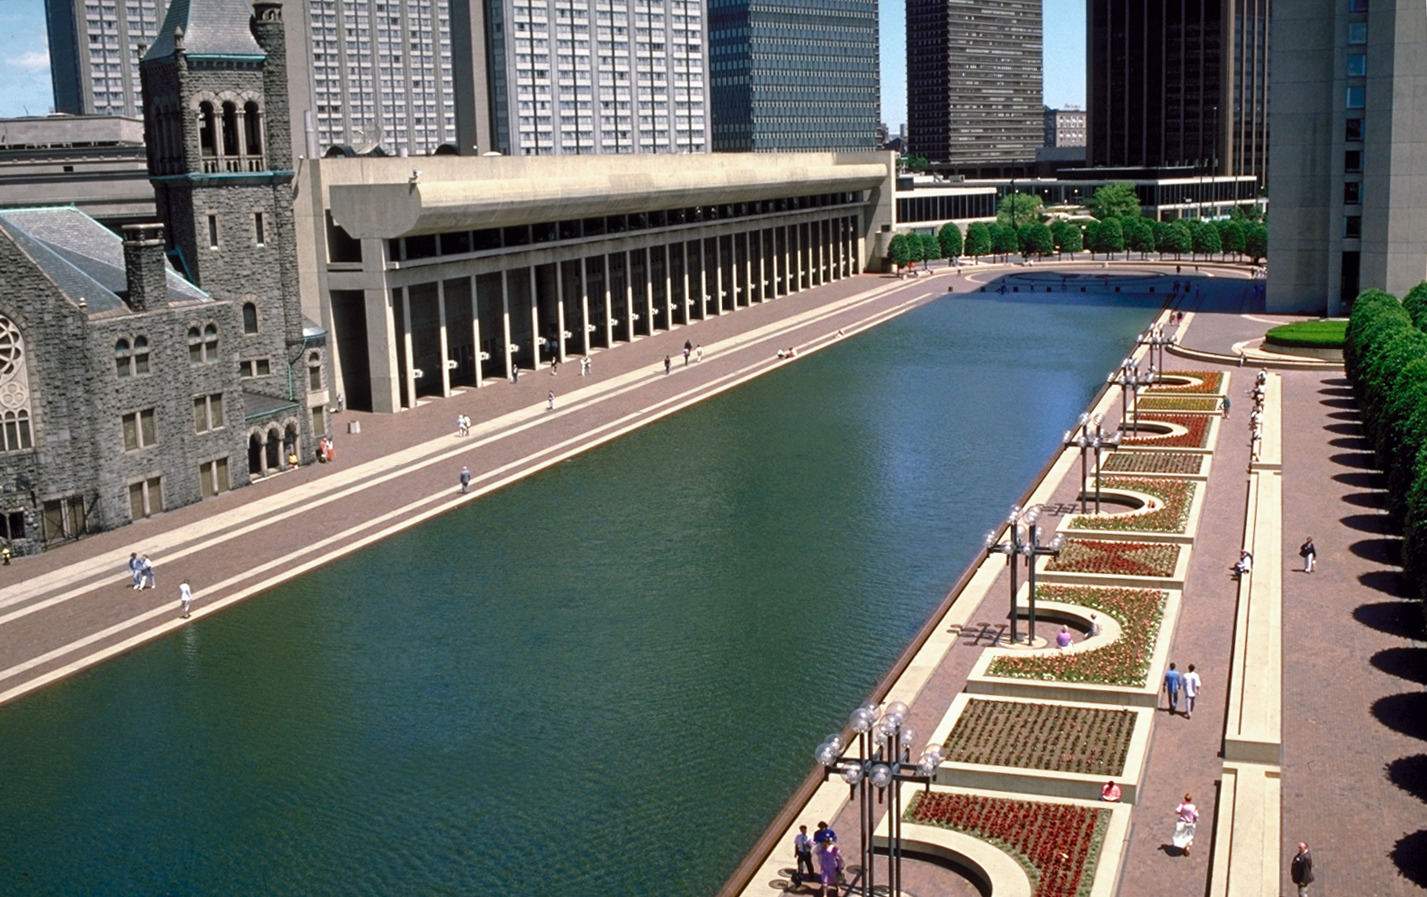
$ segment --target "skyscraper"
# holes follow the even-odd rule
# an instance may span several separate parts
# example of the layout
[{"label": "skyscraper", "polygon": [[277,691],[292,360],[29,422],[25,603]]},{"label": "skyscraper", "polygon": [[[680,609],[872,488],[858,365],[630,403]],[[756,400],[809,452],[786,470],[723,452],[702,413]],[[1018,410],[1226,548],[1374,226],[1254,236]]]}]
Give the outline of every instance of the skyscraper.
[{"label": "skyscraper", "polygon": [[[425,154],[457,140],[459,117],[471,146],[488,134],[484,71],[453,59],[453,4],[457,26],[483,30],[478,0],[307,0],[289,3],[285,18],[295,153],[308,151],[304,137],[310,113],[316,153],[335,145],[380,144],[386,151]],[[155,43],[169,0],[46,0],[52,75],[57,110],[68,113],[142,116],[137,64],[145,49]],[[471,46],[468,33],[457,34],[463,49]],[[476,5],[474,17],[465,6]]]},{"label": "skyscraper", "polygon": [[1427,218],[1427,120],[1421,113],[1421,99],[1427,93],[1427,14],[1421,4],[1373,3],[1363,0],[1308,0],[1274,9],[1273,35],[1269,250],[1271,274],[1267,284],[1268,310],[1344,314],[1361,290],[1380,287],[1400,296],[1427,277],[1427,237],[1421,225]]},{"label": "skyscraper", "polygon": [[876,0],[808,0],[799,4],[780,0],[709,0],[710,83],[713,109],[713,149],[722,152],[875,149],[880,107],[878,14]]},{"label": "skyscraper", "polygon": [[1090,0],[1088,8],[1088,161],[1091,166],[1118,168],[1193,168],[1198,174],[1267,175],[1269,0]]},{"label": "skyscraper", "polygon": [[931,160],[972,165],[1000,165],[1033,161],[1044,138],[1042,90],[1042,0],[907,0],[908,152]]},{"label": "skyscraper", "polygon": [[708,144],[703,3],[696,0],[494,0],[486,6],[493,141],[499,151],[513,155],[674,152],[707,152]]}]

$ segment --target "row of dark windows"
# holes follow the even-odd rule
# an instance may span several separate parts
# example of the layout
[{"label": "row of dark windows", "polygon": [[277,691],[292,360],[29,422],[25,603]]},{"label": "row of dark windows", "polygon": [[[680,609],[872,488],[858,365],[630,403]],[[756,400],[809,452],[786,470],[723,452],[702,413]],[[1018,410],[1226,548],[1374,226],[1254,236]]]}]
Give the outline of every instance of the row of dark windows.
[{"label": "row of dark windows", "polygon": [[[387,241],[389,257],[392,261],[411,260],[487,251],[655,229],[694,223],[731,220],[761,215],[855,204],[860,194],[853,192],[832,193],[735,203],[586,218],[511,227],[452,232],[391,239]],[[334,251],[332,261],[339,261]]]},{"label": "row of dark windows", "polygon": [[[149,339],[144,335],[139,335],[120,337],[115,344],[116,374],[121,379],[150,374],[150,362]],[[190,325],[187,334],[190,362],[196,364],[213,362],[218,359],[218,329],[215,323],[209,322],[202,325]],[[243,332],[249,335],[258,333],[258,317],[256,305],[250,302],[242,306]]]}]

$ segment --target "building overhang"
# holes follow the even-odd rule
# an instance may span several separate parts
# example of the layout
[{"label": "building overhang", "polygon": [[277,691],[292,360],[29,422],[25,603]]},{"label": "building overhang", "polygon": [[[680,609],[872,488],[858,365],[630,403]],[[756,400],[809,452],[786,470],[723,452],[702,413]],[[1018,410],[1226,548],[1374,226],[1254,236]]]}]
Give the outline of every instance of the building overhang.
[{"label": "building overhang", "polygon": [[379,239],[691,207],[891,187],[894,167],[891,153],[814,153],[810,154],[719,154],[692,156],[496,157],[344,158],[321,161],[333,219],[354,237]]}]

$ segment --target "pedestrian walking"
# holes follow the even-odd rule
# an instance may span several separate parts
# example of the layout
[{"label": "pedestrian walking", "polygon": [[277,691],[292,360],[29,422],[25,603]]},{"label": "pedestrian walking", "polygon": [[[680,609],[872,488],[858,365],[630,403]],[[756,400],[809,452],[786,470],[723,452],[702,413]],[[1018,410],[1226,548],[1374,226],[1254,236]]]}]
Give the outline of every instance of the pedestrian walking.
[{"label": "pedestrian walking", "polygon": [[830,840],[836,840],[836,835],[834,830],[830,828],[825,821],[820,821],[817,825],[817,829],[813,836],[814,843],[819,846]]},{"label": "pedestrian walking", "polygon": [[558,368],[560,361],[558,357],[551,359],[551,366],[550,368],[552,377],[558,375]]},{"label": "pedestrian walking", "polygon": [[1182,675],[1178,672],[1174,663],[1170,663],[1164,678],[1164,690],[1168,696],[1169,710],[1171,714],[1176,714],[1179,695],[1182,683]]},{"label": "pedestrian walking", "polygon": [[142,582],[139,588],[156,588],[156,579],[154,566],[146,554],[141,557],[141,572]]},{"label": "pedestrian walking", "polygon": [[702,358],[703,352],[701,344],[695,347],[695,363],[701,362]]},{"label": "pedestrian walking", "polygon": [[580,376],[583,377],[588,375],[590,371],[590,360],[588,356],[584,356],[581,360]]},{"label": "pedestrian walking", "polygon": [[1304,560],[1304,572],[1309,573],[1313,573],[1316,561],[1316,548],[1313,539],[1310,535],[1300,547],[1299,554]]},{"label": "pedestrian walking", "polygon": [[518,383],[519,368],[518,364],[513,363],[511,369],[511,383],[514,384]]},{"label": "pedestrian walking", "polygon": [[1190,794],[1186,793],[1180,805],[1176,808],[1175,813],[1176,822],[1172,842],[1175,847],[1181,849],[1185,856],[1189,856],[1197,825],[1198,811],[1192,801]]},{"label": "pedestrian walking", "polygon": [[555,409],[555,394],[550,390],[547,395],[547,410],[552,411]]},{"label": "pedestrian walking", "polygon": [[1308,845],[1304,842],[1299,842],[1298,851],[1291,861],[1290,872],[1291,881],[1297,888],[1298,897],[1307,897],[1308,887],[1315,879],[1312,860]]},{"label": "pedestrian walking", "polygon": [[830,888],[831,897],[836,897],[838,887],[844,867],[844,862],[834,837],[822,842],[818,849],[818,856],[822,889],[821,893],[827,897]]},{"label": "pedestrian walking", "polygon": [[693,346],[690,340],[686,340],[683,349],[683,353],[684,365],[687,366],[693,351]]},{"label": "pedestrian walking", "polygon": [[666,355],[664,362],[664,370],[666,375],[670,374],[671,368],[671,356]]},{"label": "pedestrian walking", "polygon": [[1197,696],[1202,686],[1200,675],[1196,671],[1196,665],[1191,663],[1183,677],[1183,686],[1186,708],[1185,713],[1186,719],[1190,719],[1195,706]]},{"label": "pedestrian walking", "polygon": [[459,474],[459,478],[462,494],[468,493],[472,474],[467,466],[463,466]]},{"label": "pedestrian walking", "polygon": [[142,589],[143,577],[143,563],[136,552],[131,554],[128,566],[131,574],[132,584],[132,589],[137,590]]},{"label": "pedestrian walking", "polygon": [[813,842],[807,831],[807,825],[799,825],[799,834],[795,836],[794,841],[796,868],[793,878],[794,887],[800,886],[805,881],[811,881],[818,877],[813,865]]},{"label": "pedestrian walking", "polygon": [[190,608],[192,601],[192,591],[189,583],[185,579],[180,586],[180,599],[182,614],[182,618],[187,619],[190,615]]},{"label": "pedestrian walking", "polygon": [[1230,416],[1231,404],[1230,398],[1228,396],[1224,396],[1221,401],[1222,414],[1223,420],[1228,420]]}]

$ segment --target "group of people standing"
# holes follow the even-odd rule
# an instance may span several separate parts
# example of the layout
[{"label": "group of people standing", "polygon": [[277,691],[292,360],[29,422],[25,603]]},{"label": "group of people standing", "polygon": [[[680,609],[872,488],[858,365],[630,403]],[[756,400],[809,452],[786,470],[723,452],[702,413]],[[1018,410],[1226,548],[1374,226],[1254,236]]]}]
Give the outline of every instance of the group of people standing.
[{"label": "group of people standing", "polygon": [[[825,821],[820,821],[814,834],[809,836],[806,825],[799,825],[799,833],[794,839],[795,858],[797,866],[793,876],[793,886],[798,887],[804,882],[818,882],[819,893],[825,897],[835,897],[845,868],[845,862],[838,847],[836,833]],[[818,864],[815,872],[814,865],[815,858]]]},{"label": "group of people standing", "polygon": [[[133,589],[139,590],[156,588],[156,576],[153,563],[146,554],[142,555],[136,552],[132,552],[128,563]],[[179,594],[181,617],[185,619],[189,618],[191,606],[193,599],[191,586],[188,581],[184,579],[179,586]]]}]

